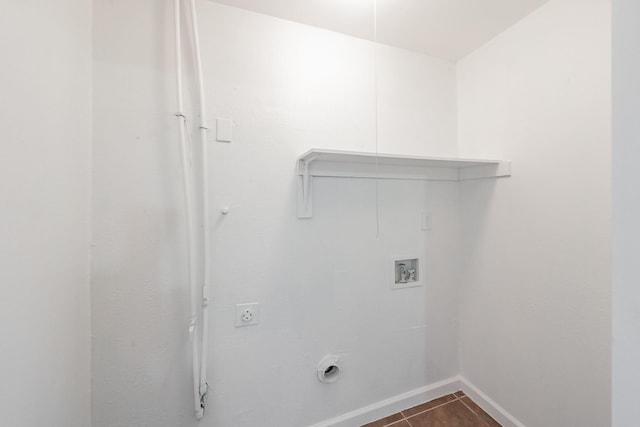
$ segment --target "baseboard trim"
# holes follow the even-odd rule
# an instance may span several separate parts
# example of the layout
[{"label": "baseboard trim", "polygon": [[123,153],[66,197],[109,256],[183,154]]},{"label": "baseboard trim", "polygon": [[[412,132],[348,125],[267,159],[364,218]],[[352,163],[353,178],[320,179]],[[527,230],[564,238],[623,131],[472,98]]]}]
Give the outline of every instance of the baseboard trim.
[{"label": "baseboard trim", "polygon": [[525,427],[525,425],[519,421],[513,416],[470,382],[466,379],[462,377],[459,377],[462,391],[474,401],[479,406],[490,415],[504,427]]},{"label": "baseboard trim", "polygon": [[309,427],[350,427],[359,426],[393,414],[408,408],[437,398],[452,393],[461,389],[461,381],[460,377],[454,377],[430,385],[413,390],[347,413],[331,419],[315,424]]},{"label": "baseboard trim", "polygon": [[419,388],[355,410],[310,426],[311,427],[350,427],[359,426],[385,417],[411,407],[443,396],[461,390],[466,394],[479,406],[489,414],[504,427],[525,427],[525,426],[489,397],[466,379],[460,376],[456,376],[430,385]]}]

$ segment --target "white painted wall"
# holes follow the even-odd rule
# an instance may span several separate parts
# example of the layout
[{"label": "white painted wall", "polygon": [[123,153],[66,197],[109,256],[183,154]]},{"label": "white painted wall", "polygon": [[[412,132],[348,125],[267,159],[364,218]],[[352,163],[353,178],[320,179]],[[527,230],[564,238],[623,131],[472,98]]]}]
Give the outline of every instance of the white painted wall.
[{"label": "white painted wall", "polygon": [[558,426],[610,426],[610,202],[611,194],[610,139],[610,2],[606,0],[553,0],[458,64],[459,149],[462,156],[485,155],[513,160],[513,177],[498,181],[466,183],[461,190],[465,269],[460,296],[460,373],[529,427]]},{"label": "white painted wall", "polygon": [[[373,45],[369,42],[199,0],[207,96],[212,116],[232,117],[236,124],[233,144],[211,143],[214,287],[212,303],[209,411],[202,426],[305,426],[457,374],[456,307],[458,220],[458,188],[452,183],[380,182],[380,236],[376,239],[376,181],[318,179],[314,191],[314,219],[296,219],[295,157],[312,147],[375,151]],[[93,367],[93,426],[194,426],[191,399],[183,203],[175,119],[171,4],[152,1],[99,0],[94,3],[94,138]],[[380,152],[456,155],[455,69],[452,64],[394,48],[379,47]],[[428,286],[397,291],[388,290],[391,256],[413,254],[426,256]],[[315,364],[333,350],[343,354],[343,378],[333,386],[318,383]],[[234,329],[234,304],[254,301],[262,303],[260,326]],[[420,230],[419,211],[432,211],[434,228],[429,234]],[[224,218],[217,213],[222,206],[229,205],[232,212]]]},{"label": "white painted wall", "polygon": [[[393,46],[453,61],[458,60],[482,45],[541,5],[548,0],[484,0],[480,1],[458,0],[385,1],[361,0],[303,0],[216,0],[216,2],[318,27]],[[377,21],[374,26],[374,14]]]},{"label": "white painted wall", "polygon": [[0,424],[14,427],[53,426],[60,427],[86,427],[90,425],[90,369],[89,262],[91,99],[91,0],[35,1],[4,1],[0,15],[0,131],[0,336],[2,340],[0,347]]},{"label": "white painted wall", "polygon": [[638,119],[640,88],[640,61],[636,53],[640,36],[637,19],[640,13],[640,4],[632,0],[614,0],[613,5],[613,192],[613,340],[613,426],[618,427],[633,425],[640,416],[640,407],[636,398],[640,392],[640,372],[637,368],[637,362],[640,358],[640,312],[638,308],[640,297],[640,290],[637,285],[640,272],[637,261],[640,250],[638,239],[640,231],[637,222],[640,206],[638,202],[637,184],[640,180],[640,170],[634,162],[640,154],[639,140],[640,126]]}]

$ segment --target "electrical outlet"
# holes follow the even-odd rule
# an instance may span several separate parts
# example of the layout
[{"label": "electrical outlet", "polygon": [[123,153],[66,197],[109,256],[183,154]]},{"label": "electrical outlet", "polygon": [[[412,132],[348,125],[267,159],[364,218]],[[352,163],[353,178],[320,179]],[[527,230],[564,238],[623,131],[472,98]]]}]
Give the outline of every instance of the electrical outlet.
[{"label": "electrical outlet", "polygon": [[241,327],[246,326],[255,325],[259,323],[259,313],[260,307],[259,303],[247,303],[243,304],[236,304],[235,321],[235,327]]},{"label": "electrical outlet", "polygon": [[422,212],[421,215],[421,229],[424,231],[430,231],[432,228],[432,218],[431,213],[427,212]]}]

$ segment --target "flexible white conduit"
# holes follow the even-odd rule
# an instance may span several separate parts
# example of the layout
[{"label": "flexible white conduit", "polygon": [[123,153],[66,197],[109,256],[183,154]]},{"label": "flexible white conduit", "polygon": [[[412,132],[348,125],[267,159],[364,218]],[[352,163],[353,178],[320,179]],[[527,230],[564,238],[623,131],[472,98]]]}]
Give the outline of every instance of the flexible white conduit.
[{"label": "flexible white conduit", "polygon": [[[192,372],[195,416],[200,420],[204,414],[204,400],[206,392],[206,377],[202,376],[202,369],[200,364],[198,348],[198,329],[197,325],[198,309],[198,296],[196,280],[197,262],[197,248],[196,244],[197,238],[195,224],[194,190],[193,167],[190,156],[190,150],[187,144],[186,136],[188,132],[183,100],[182,71],[181,22],[181,0],[174,0],[175,32],[176,78],[177,106],[178,110],[175,114],[178,118],[185,202],[188,248],[187,252],[188,262],[188,276],[190,307],[189,337],[192,349]],[[205,198],[204,203],[205,216],[204,220],[208,227],[207,203]],[[206,326],[205,315],[207,299],[203,299],[203,320]],[[205,245],[208,249],[208,233],[206,232],[204,237]],[[195,10],[192,3],[192,19],[195,24]],[[206,142],[206,128],[200,127],[204,134],[203,142]],[[208,266],[208,258],[203,258],[204,264]],[[203,351],[202,358],[206,360],[207,353]],[[204,153],[206,153],[206,144],[203,144]],[[206,160],[203,160],[203,167],[206,167]],[[201,99],[201,109],[205,100]],[[203,177],[206,181],[206,168]],[[206,272],[208,278],[208,267],[205,267]],[[199,57],[199,45],[196,49]],[[206,294],[203,286],[203,298]]]},{"label": "flexible white conduit", "polygon": [[202,193],[203,215],[203,277],[202,300],[202,323],[201,334],[202,338],[199,392],[202,408],[205,408],[205,399],[208,387],[207,380],[208,336],[208,316],[210,269],[210,239],[208,167],[207,132],[206,107],[201,55],[195,0],[190,0],[191,19],[194,49],[194,56],[199,95],[200,119],[200,137],[202,153]]}]

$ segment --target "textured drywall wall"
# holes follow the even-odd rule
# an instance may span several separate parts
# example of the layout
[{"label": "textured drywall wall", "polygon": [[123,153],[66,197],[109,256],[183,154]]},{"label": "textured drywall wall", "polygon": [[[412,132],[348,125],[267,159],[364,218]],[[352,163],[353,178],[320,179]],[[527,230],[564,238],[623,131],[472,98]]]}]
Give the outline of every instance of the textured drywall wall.
[{"label": "textured drywall wall", "polygon": [[638,118],[640,95],[640,60],[637,54],[640,37],[637,19],[640,14],[640,4],[632,0],[614,0],[613,5],[613,231],[613,281],[612,285],[613,311],[613,374],[612,397],[613,426],[618,427],[633,425],[640,416],[640,406],[637,402],[637,397],[640,393],[640,371],[637,367],[637,362],[640,358],[640,298],[638,256],[640,252],[638,221],[640,206],[638,199],[637,185],[640,181],[640,170],[636,162],[640,153],[640,122]]},{"label": "textured drywall wall", "polygon": [[610,211],[611,207],[610,126],[610,2],[606,0],[553,0],[458,64],[459,149],[462,156],[485,155],[513,160],[513,177],[495,182],[465,183],[461,188],[464,252],[464,272],[460,296],[460,373],[529,427],[558,426],[606,426],[610,424]]},{"label": "textured drywall wall", "polygon": [[[374,60],[372,43],[326,31],[199,0],[205,80],[211,117],[230,117],[235,123],[233,144],[211,142],[212,286],[209,412],[201,426],[306,426],[457,374],[455,300],[458,230],[458,196],[456,184],[395,181],[379,182],[380,230],[376,239],[376,181],[370,180],[317,179],[314,185],[314,218],[297,220],[295,158],[312,147],[375,151]],[[183,201],[175,113],[171,6],[167,1],[95,1],[94,127],[93,376],[93,426],[140,426],[169,427],[194,425],[191,397]],[[380,152],[446,155],[456,154],[455,71],[453,64],[381,45],[378,57]],[[413,255],[425,256],[427,286],[389,291],[391,257]],[[336,351],[343,356],[342,378],[334,385],[323,385],[316,379],[316,365],[325,354]],[[261,302],[260,326],[234,328],[235,303]],[[421,231],[420,211],[433,213],[433,231]],[[229,205],[230,213],[224,217],[219,214],[220,207]]]},{"label": "textured drywall wall", "polygon": [[0,336],[2,340],[0,347],[0,424],[19,427],[47,426],[84,427],[90,426],[90,374],[89,257],[91,107],[91,0],[37,1],[4,1],[0,15],[0,131]]}]

